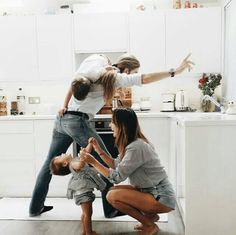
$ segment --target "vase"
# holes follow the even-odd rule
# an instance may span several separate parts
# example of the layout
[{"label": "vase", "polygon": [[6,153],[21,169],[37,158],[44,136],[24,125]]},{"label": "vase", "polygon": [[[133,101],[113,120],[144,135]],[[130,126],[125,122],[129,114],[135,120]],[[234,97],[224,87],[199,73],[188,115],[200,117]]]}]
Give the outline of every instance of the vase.
[{"label": "vase", "polygon": [[[201,99],[201,107],[203,112],[214,112],[215,110],[215,104],[210,101],[211,100],[206,100],[202,99],[203,97]],[[215,95],[211,96],[216,100],[216,99]]]}]

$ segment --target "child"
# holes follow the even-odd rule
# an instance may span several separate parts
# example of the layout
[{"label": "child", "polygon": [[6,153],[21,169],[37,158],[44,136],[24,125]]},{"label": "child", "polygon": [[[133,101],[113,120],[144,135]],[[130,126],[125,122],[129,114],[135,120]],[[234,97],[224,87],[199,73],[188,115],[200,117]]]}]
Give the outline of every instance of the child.
[{"label": "child", "polygon": [[87,95],[90,90],[91,84],[96,82],[99,78],[107,72],[107,71],[112,70],[112,66],[110,61],[109,58],[102,54],[93,54],[85,59],[80,65],[77,71],[76,72],[75,77],[71,84],[71,86],[67,94],[65,99],[63,108],[59,111],[59,115],[62,116],[67,111],[67,107],[70,100],[72,96],[78,101],[81,101],[85,99]]},{"label": "child", "polygon": [[77,158],[72,158],[71,154],[62,154],[61,156],[57,156],[52,159],[50,166],[51,174],[56,175],[66,175],[72,172],[72,176],[69,182],[68,187],[67,194],[67,198],[70,199],[74,198],[76,205],[81,205],[82,213],[81,219],[82,225],[82,235],[99,235],[94,231],[92,229],[92,225],[91,221],[92,213],[92,203],[96,197],[93,192],[94,188],[101,190],[105,190],[106,184],[93,168],[89,167],[85,162],[81,161]]}]

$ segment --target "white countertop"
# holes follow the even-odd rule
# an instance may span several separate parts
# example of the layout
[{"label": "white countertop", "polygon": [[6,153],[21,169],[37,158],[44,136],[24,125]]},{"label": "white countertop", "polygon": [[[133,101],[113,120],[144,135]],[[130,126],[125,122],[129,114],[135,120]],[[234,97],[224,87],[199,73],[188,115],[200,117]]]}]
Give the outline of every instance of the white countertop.
[{"label": "white countertop", "polygon": [[[190,112],[137,112],[137,116],[141,118],[173,118],[178,120],[180,125],[189,126],[213,126],[218,125],[216,126],[223,125],[236,125],[236,115],[230,115],[218,113],[214,113]],[[57,115],[22,115],[12,116],[8,115],[10,116],[0,116],[0,121],[13,120],[54,120],[56,116]],[[97,118],[110,118],[112,114],[99,114],[94,117]]]}]

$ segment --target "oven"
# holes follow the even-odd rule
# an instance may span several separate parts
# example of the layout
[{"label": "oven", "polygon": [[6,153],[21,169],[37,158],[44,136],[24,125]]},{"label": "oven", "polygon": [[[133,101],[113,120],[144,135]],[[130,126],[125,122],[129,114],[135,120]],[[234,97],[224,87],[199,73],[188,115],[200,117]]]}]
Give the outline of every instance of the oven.
[{"label": "oven", "polygon": [[[113,158],[116,158],[118,155],[118,151],[116,147],[115,148],[115,144],[112,130],[111,129],[109,126],[110,122],[111,122],[111,118],[95,118],[91,120],[91,124],[96,130],[96,131],[99,135],[103,141],[106,147]],[[73,147],[73,155],[76,157],[80,149],[80,146],[74,142]]]}]

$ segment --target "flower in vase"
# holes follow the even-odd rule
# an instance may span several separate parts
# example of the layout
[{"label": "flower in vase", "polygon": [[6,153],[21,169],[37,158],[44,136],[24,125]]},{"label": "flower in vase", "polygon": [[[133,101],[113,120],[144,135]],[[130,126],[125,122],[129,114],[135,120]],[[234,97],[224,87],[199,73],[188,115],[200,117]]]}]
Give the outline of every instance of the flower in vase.
[{"label": "flower in vase", "polygon": [[212,74],[206,75],[208,74],[203,73],[201,78],[199,80],[199,84],[198,86],[200,90],[202,90],[203,95],[207,95],[212,96],[214,94],[215,88],[221,84],[221,80],[222,78],[221,74]]}]

